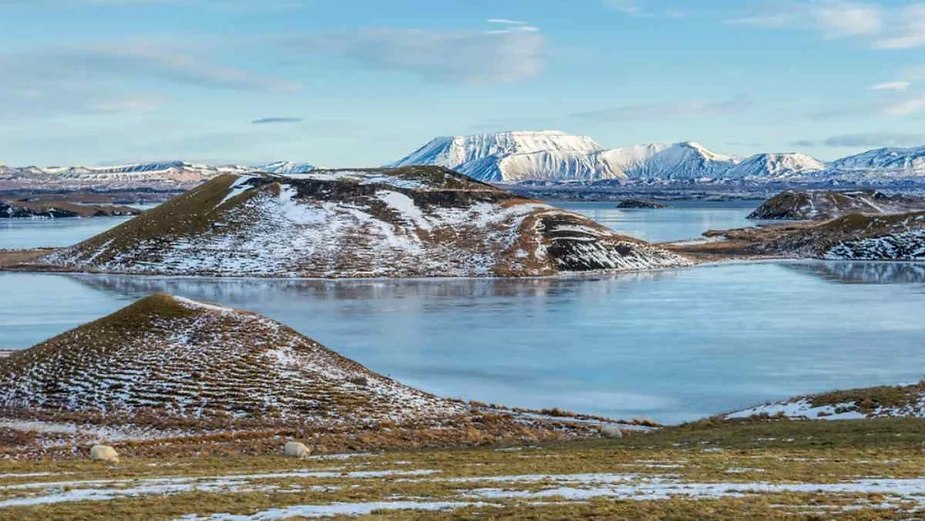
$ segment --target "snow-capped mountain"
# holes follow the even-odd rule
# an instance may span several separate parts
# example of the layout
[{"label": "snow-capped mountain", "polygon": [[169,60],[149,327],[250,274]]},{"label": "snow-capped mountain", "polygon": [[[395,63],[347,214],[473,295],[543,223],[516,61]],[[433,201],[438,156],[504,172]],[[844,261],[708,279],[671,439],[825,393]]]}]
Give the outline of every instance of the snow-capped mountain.
[{"label": "snow-capped mountain", "polygon": [[65,190],[84,189],[125,190],[130,189],[173,190],[184,190],[225,173],[242,173],[253,169],[234,165],[223,165],[219,166],[189,163],[181,161],[168,161],[97,167],[73,166],[47,167],[43,168],[32,166],[16,168],[6,167],[0,169],[0,188],[15,189],[61,189]]},{"label": "snow-capped mountain", "polygon": [[316,166],[308,163],[285,161],[279,161],[261,165],[255,166],[254,169],[265,172],[286,175],[305,173],[316,168]]},{"label": "snow-capped mountain", "polygon": [[737,159],[731,156],[715,153],[697,143],[691,142],[683,142],[674,144],[655,144],[637,145],[625,148],[609,150],[601,154],[612,167],[622,172],[627,179],[653,181],[712,179],[719,177],[736,163]]},{"label": "snow-capped mountain", "polygon": [[724,173],[724,178],[731,179],[743,179],[769,177],[777,179],[783,179],[791,177],[796,177],[823,172],[828,168],[825,163],[810,156],[798,153],[764,153],[751,156],[743,160]]},{"label": "snow-capped mountain", "polygon": [[622,180],[630,182],[657,182],[674,181],[768,179],[788,178],[823,171],[825,163],[803,154],[761,154],[742,160],[736,157],[715,152],[695,142],[684,142],[672,144],[645,144],[608,150],[589,137],[569,135],[558,131],[508,132],[437,138],[408,156],[396,162],[392,166],[421,165],[438,165],[456,170],[483,181],[513,183],[533,180],[554,181],[577,181]]},{"label": "snow-capped mountain", "polygon": [[83,189],[108,190],[161,190],[172,191],[189,189],[223,174],[259,171],[286,175],[304,173],[316,168],[308,163],[281,161],[256,166],[199,164],[180,161],[160,161],[96,167],[76,166],[28,167],[11,167],[0,165],[0,189],[78,190]]},{"label": "snow-capped mountain", "polygon": [[447,167],[482,181],[505,182],[519,182],[529,180],[552,180],[556,181],[613,179],[623,177],[606,163],[606,159],[598,155],[606,149],[589,137],[571,135],[556,131],[538,131],[534,132],[505,132],[436,138],[408,156],[389,166],[397,167],[415,165],[433,165]]},{"label": "snow-capped mountain", "polygon": [[886,177],[918,177],[925,176],[925,146],[910,148],[881,148],[846,157],[833,162],[828,166],[834,174],[857,174],[868,175],[873,174]]}]

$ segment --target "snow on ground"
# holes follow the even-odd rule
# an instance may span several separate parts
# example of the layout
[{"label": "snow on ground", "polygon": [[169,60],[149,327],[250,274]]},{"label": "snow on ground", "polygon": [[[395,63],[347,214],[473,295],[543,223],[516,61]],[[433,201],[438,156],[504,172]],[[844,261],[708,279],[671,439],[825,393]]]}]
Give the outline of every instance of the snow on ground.
[{"label": "snow on ground", "polygon": [[800,493],[853,494],[886,494],[898,496],[904,501],[912,501],[919,505],[925,505],[925,478],[898,479],[886,478],[867,479],[840,483],[778,483],[758,482],[706,483],[686,482],[672,477],[654,476],[636,477],[631,482],[604,475],[598,480],[581,480],[576,483],[590,486],[573,486],[576,482],[568,476],[552,476],[547,480],[554,483],[540,490],[508,490],[500,488],[480,488],[466,493],[464,497],[483,499],[540,499],[561,498],[574,501],[585,501],[596,498],[643,501],[652,500],[667,500],[676,497],[695,499],[712,499],[728,497],[741,497],[755,494]]},{"label": "snow on ground", "polygon": [[[878,502],[885,508],[922,509],[925,505],[925,478],[870,478],[831,483],[742,481],[699,482],[686,480],[671,474],[606,473],[481,476],[446,478],[431,470],[390,470],[356,471],[299,469],[272,473],[232,474],[217,476],[147,478],[21,483],[0,486],[4,499],[0,500],[0,510],[16,506],[34,506],[83,501],[106,501],[155,495],[203,492],[226,494],[254,492],[277,493],[310,491],[320,493],[322,498],[316,503],[277,507],[248,515],[218,514],[203,516],[191,514],[179,518],[188,521],[213,520],[276,520],[295,516],[318,517],[337,515],[363,515],[379,510],[451,510],[469,507],[503,506],[503,501],[516,500],[536,502],[582,502],[598,498],[622,501],[662,501],[674,499],[702,499],[745,498],[762,495],[792,493],[821,494],[833,497],[833,506],[815,500],[813,505],[827,508],[850,509],[867,505],[864,499],[855,496],[882,495]],[[330,494],[332,500],[343,487],[339,482],[343,480],[381,480],[417,483],[430,482],[451,484],[453,491],[432,501],[395,494],[381,500],[351,502],[325,500],[323,495]],[[314,479],[311,484],[301,484],[300,479]],[[729,469],[741,474],[750,469]],[[847,501],[836,499],[846,495]]]},{"label": "snow on ground", "polygon": [[832,260],[918,260],[925,259],[925,229],[919,229],[873,238],[868,238],[851,241],[844,241],[828,251],[823,257]]},{"label": "snow on ground", "polygon": [[[244,474],[234,474],[212,477],[181,477],[105,480],[94,480],[22,483],[10,485],[0,485],[0,491],[8,495],[0,501],[0,509],[18,506],[32,506],[83,501],[106,501],[120,498],[183,493],[188,492],[237,493],[253,491],[273,492],[287,489],[288,485],[253,483],[271,480],[287,480],[301,478],[336,480],[341,479],[379,479],[389,477],[416,477],[429,475],[435,472],[431,470],[394,470],[342,472],[335,470],[297,470],[272,473]],[[313,486],[308,489],[324,492],[336,490],[340,487]],[[17,491],[26,491],[28,495],[16,498]]]},{"label": "snow on ground", "polygon": [[182,516],[178,521],[242,521],[255,520],[266,521],[304,517],[311,518],[341,516],[354,516],[367,515],[377,511],[404,510],[409,511],[427,511],[454,510],[462,508],[483,506],[483,503],[465,502],[444,502],[436,501],[432,502],[416,501],[380,501],[376,502],[344,503],[333,503],[325,505],[300,505],[270,509],[251,515],[218,514],[202,517],[195,515]]},{"label": "snow on ground", "polygon": [[372,170],[368,171],[358,170],[316,170],[302,173],[290,173],[285,176],[294,179],[306,179],[322,181],[338,181],[347,180],[356,181],[363,185],[381,184],[403,189],[416,190],[427,189],[427,185],[421,180],[398,177],[385,174],[380,171]]},{"label": "snow on ground", "polygon": [[[666,251],[630,240],[579,216],[543,203],[512,199],[489,188],[446,189],[442,194],[440,181],[427,182],[370,171],[317,171],[279,178],[278,192],[266,184],[255,189],[254,176],[242,175],[229,187],[211,228],[191,232],[181,227],[174,235],[140,236],[117,241],[119,250],[87,243],[47,254],[41,262],[64,267],[108,272],[174,275],[271,276],[326,278],[351,277],[400,277],[545,276],[567,271],[605,270],[636,270],[687,265],[685,260]],[[318,195],[299,184],[299,179],[345,180],[337,195]],[[258,192],[241,202],[231,200],[248,189]],[[366,183],[375,185],[375,192],[349,187]]]},{"label": "snow on ground", "polygon": [[231,199],[253,188],[253,185],[248,184],[249,181],[257,178],[257,176],[247,175],[239,175],[236,180],[232,183],[227,194],[216,206],[217,207],[221,206]]},{"label": "snow on ground", "polygon": [[[468,412],[468,407],[419,391],[372,372],[276,322],[255,314],[163,295],[148,297],[165,306],[164,298],[196,312],[188,315],[139,317],[150,322],[140,334],[129,336],[114,349],[97,351],[98,345],[86,342],[84,338],[107,338],[99,333],[109,326],[106,318],[60,335],[43,344],[43,350],[15,375],[0,375],[0,404],[9,407],[62,409],[81,412],[133,411],[149,407],[162,408],[169,413],[201,418],[218,409],[239,416],[244,411],[274,410],[281,418],[297,417],[305,421],[365,423],[384,419],[445,418]],[[63,434],[74,440],[113,441],[170,437],[178,432],[156,432],[125,426],[117,428],[9,420],[1,425],[20,430]],[[196,373],[209,378],[195,378]]]},{"label": "snow on ground", "polygon": [[813,406],[809,399],[803,398],[790,401],[772,403],[746,409],[729,414],[724,417],[731,419],[743,419],[766,414],[772,417],[780,415],[785,417],[797,419],[814,419],[837,420],[864,419],[870,417],[878,417],[891,416],[895,417],[910,416],[925,417],[925,396],[918,403],[906,407],[894,408],[879,408],[868,415],[858,410],[854,403],[847,403],[819,406]]}]

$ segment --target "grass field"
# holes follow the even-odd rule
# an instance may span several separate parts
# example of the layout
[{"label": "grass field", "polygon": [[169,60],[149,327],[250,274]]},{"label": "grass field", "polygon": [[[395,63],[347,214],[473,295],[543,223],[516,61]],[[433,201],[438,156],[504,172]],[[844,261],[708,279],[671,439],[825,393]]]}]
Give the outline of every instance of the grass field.
[{"label": "grass field", "polygon": [[379,519],[459,518],[500,519],[916,519],[925,515],[925,419],[882,419],[851,421],[702,422],[614,439],[526,446],[389,452],[343,456],[316,456],[303,461],[271,456],[249,456],[165,458],[126,458],[118,466],[86,461],[0,462],[0,519],[283,519],[329,515],[359,515]]}]

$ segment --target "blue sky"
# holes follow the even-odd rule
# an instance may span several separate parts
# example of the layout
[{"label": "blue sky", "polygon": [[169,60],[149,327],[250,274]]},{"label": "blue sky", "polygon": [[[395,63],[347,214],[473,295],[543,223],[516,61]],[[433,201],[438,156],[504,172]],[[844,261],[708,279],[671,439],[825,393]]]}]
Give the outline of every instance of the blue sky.
[{"label": "blue sky", "polygon": [[816,0],[714,0],[697,2],[672,0],[338,0],[0,0],[0,164],[107,164],[144,160],[182,159],[194,161],[252,163],[288,159],[335,167],[379,165],[400,158],[435,136],[507,130],[555,129],[589,135],[610,148],[645,142],[697,141],[717,151],[745,155],[761,151],[801,151],[827,160],[878,146],[925,145],[925,2]]}]

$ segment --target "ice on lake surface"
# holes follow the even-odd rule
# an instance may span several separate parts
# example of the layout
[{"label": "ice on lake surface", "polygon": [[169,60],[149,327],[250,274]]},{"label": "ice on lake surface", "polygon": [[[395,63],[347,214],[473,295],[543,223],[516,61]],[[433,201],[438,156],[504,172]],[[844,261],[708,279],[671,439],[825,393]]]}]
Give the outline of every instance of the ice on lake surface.
[{"label": "ice on lake surface", "polygon": [[705,231],[748,227],[760,222],[745,218],[764,201],[750,200],[735,200],[731,201],[672,201],[664,202],[669,207],[654,209],[619,209],[615,201],[586,202],[564,201],[552,201],[556,206],[581,214],[621,233],[652,242],[663,242],[696,239]]},{"label": "ice on lake surface", "polygon": [[659,421],[677,422],[795,395],[827,389],[918,381],[925,359],[921,344],[925,329],[925,265],[909,263],[847,263],[795,262],[717,265],[681,270],[599,277],[513,280],[396,280],[348,281],[184,279],[90,275],[0,273],[0,292],[9,297],[0,302],[0,348],[23,348],[122,307],[155,290],[257,311],[285,323],[377,371],[441,395],[530,407],[559,407],[620,417],[647,415]]},{"label": "ice on lake surface", "polygon": [[[161,291],[261,312],[376,370],[437,394],[526,407],[559,407],[620,417],[647,415],[664,422],[677,422],[796,395],[828,389],[918,381],[924,364],[925,264],[895,263],[790,262],[722,265],[679,270],[600,277],[514,280],[415,280],[333,281],[190,279],[10,273],[0,275],[0,348],[24,348],[114,311],[143,296]],[[679,202],[669,209],[620,210],[611,203],[557,203],[631,235],[654,241],[693,239],[707,229],[745,226],[756,202]],[[102,218],[0,223],[0,249],[75,243],[123,220]]]}]

